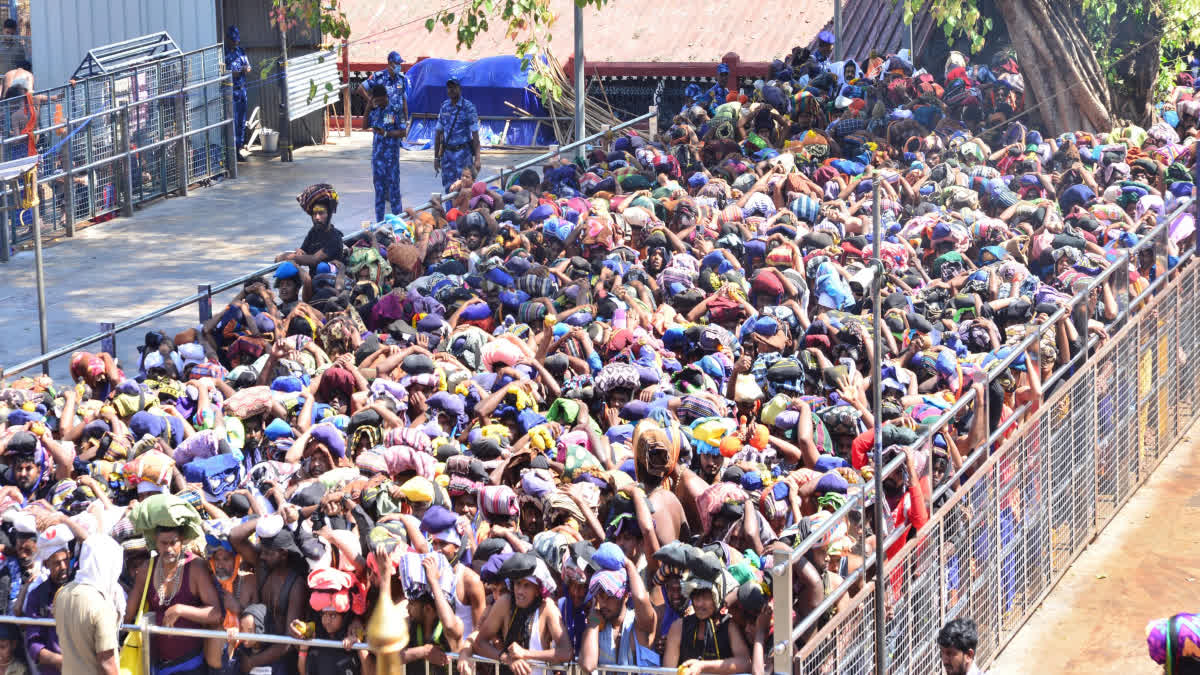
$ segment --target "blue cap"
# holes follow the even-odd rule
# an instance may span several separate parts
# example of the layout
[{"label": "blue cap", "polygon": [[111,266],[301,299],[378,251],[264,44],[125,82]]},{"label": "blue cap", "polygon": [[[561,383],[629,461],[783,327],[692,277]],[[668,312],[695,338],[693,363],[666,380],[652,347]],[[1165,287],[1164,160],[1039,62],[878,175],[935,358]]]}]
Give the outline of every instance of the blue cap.
[{"label": "blue cap", "polygon": [[280,280],[293,278],[299,276],[299,269],[292,261],[285,261],[279,265],[275,273],[275,279]]},{"label": "blue cap", "polygon": [[725,63],[719,63],[717,66],[717,74],[723,74],[721,73],[728,74],[730,71],[729,66]]},{"label": "blue cap", "polygon": [[461,84],[460,76],[456,75],[452,75],[447,78],[446,83],[448,85],[452,83],[457,84]]},{"label": "blue cap", "polygon": [[322,262],[317,265],[316,270],[316,274],[329,274],[333,272],[333,268],[328,264],[330,263]]},{"label": "blue cap", "polygon": [[836,39],[833,33],[827,30],[822,30],[824,31],[819,32],[817,38],[819,41],[831,45],[836,43]]},{"label": "blue cap", "polygon": [[403,63],[403,59],[401,55],[396,51],[391,51],[388,55],[387,59],[389,64],[399,64]]}]

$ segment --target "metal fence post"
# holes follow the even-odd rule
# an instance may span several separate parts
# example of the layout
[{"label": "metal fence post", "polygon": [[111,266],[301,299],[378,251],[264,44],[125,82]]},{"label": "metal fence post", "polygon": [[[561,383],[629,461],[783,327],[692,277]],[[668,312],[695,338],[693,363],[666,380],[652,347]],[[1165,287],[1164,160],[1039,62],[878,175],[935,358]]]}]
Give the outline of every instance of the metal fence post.
[{"label": "metal fence post", "polygon": [[212,318],[212,294],[211,285],[205,284],[197,286],[197,292],[205,294],[205,297],[198,302],[199,322],[203,324]]},{"label": "metal fence post", "polygon": [[237,157],[238,150],[237,143],[237,131],[234,127],[233,100],[233,87],[222,87],[222,101],[224,116],[229,122],[226,126],[224,134],[226,149],[226,172],[227,178],[234,179],[238,178]]},{"label": "metal fence post", "polygon": [[76,218],[75,205],[75,191],[73,181],[73,154],[71,149],[72,141],[68,139],[63,145],[63,166],[66,173],[64,183],[65,232],[68,237],[73,237],[75,233],[75,222]]},{"label": "metal fence post", "polygon": [[129,124],[129,107],[127,103],[120,107],[117,113],[118,117],[118,128],[119,140],[123,159],[120,166],[119,190],[122,194],[122,216],[129,217],[133,216],[134,192],[133,159],[131,149],[131,142]]},{"label": "metal fence post", "polygon": [[[40,202],[37,181],[36,167],[25,175],[25,180],[34,183],[31,187],[32,200],[30,206],[35,253],[35,270],[39,325],[39,332],[41,353],[45,355],[49,351],[48,343],[47,312],[46,308],[42,240],[40,209]],[[49,375],[49,362],[44,362],[41,367],[44,375]],[[14,180],[10,189],[19,189],[19,182]]]},{"label": "metal fence post", "polygon": [[772,647],[773,671],[779,673],[792,673],[794,644],[792,637],[793,630],[792,565],[786,564],[774,564],[772,570],[772,582],[775,643]]},{"label": "metal fence post", "polygon": [[658,136],[658,106],[650,106],[648,111],[651,115],[648,121],[649,123],[649,130],[651,141]]},{"label": "metal fence post", "polygon": [[14,234],[12,230],[13,214],[12,216],[13,204],[13,196],[10,188],[6,188],[3,195],[3,212],[2,222],[0,222],[0,262],[8,262],[10,258],[11,238]]},{"label": "metal fence post", "polygon": [[151,612],[144,612],[142,616],[139,624],[142,636],[142,644],[140,650],[140,654],[142,662],[142,671],[147,674],[152,673],[151,642],[150,617],[154,614]]},{"label": "metal fence post", "polygon": [[178,124],[177,131],[179,135],[177,142],[177,153],[179,164],[180,195],[188,196],[190,160],[187,150],[187,93],[181,90],[175,100],[175,105]]},{"label": "metal fence post", "polygon": [[110,322],[100,322],[100,328],[101,332],[106,334],[104,338],[100,341],[101,345],[101,350],[108,353],[116,359],[116,335],[114,331],[115,324]]}]

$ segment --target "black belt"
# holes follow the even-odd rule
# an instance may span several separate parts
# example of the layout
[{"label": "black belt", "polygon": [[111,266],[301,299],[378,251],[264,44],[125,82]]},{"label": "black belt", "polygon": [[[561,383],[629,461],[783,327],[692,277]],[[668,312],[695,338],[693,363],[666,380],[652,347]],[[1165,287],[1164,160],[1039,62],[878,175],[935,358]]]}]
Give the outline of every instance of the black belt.
[{"label": "black belt", "polygon": [[470,147],[471,143],[463,143],[465,144],[449,145],[444,146],[444,150],[449,151],[457,151],[465,148]]}]

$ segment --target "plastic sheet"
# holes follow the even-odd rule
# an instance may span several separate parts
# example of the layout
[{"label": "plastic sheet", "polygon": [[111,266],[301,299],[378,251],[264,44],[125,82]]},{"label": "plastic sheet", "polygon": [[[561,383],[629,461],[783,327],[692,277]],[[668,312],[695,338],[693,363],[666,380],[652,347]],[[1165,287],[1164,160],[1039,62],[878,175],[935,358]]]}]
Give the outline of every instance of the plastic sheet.
[{"label": "plastic sheet", "polygon": [[[442,59],[425,59],[413,65],[406,73],[409,80],[408,105],[411,114],[437,114],[446,98],[445,82],[452,75],[459,77],[464,97],[475,104],[479,116],[502,116],[515,118],[520,114],[504,103],[509,102],[534,116],[549,116],[537,95],[529,91],[527,73],[521,69],[521,60],[514,56],[498,56],[472,61],[458,61]],[[481,141],[487,146],[489,139],[511,145],[549,145],[557,143],[550,123],[514,119],[505,133],[503,120],[481,120]],[[408,136],[408,145],[420,147],[431,144],[434,136],[435,119],[414,118]]]}]

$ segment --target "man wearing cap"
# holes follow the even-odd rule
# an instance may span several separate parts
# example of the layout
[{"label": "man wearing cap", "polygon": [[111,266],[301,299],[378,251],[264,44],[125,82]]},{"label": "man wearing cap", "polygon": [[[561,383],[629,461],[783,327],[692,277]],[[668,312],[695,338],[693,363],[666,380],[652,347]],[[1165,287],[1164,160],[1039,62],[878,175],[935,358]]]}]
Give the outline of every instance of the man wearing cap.
[{"label": "man wearing cap", "polygon": [[833,49],[836,39],[833,33],[827,30],[822,30],[817,37],[817,43],[816,50],[812,53],[812,57],[818,62],[823,62],[829,60],[832,56]]},{"label": "man wearing cap", "polygon": [[234,121],[235,145],[237,152],[237,161],[248,161],[242,150],[246,140],[245,130],[248,104],[247,94],[246,77],[251,68],[251,63],[244,51],[240,46],[240,34],[237,25],[230,25],[227,30],[227,43],[224,57],[226,70],[231,74],[232,97]]},{"label": "man wearing cap", "polygon": [[478,574],[463,562],[463,553],[470,554],[469,549],[464,549],[461,530],[465,528],[465,518],[461,529],[457,515],[443,506],[435,505],[428,508],[421,519],[420,529],[429,542],[433,551],[445,557],[453,569],[455,594],[454,612],[463,623],[463,635],[469,635],[482,619],[487,605],[485,591]]},{"label": "man wearing cap", "polygon": [[[47,515],[40,523],[36,558],[45,572],[45,576],[31,583],[24,598],[20,615],[37,618],[52,618],[54,598],[58,591],[70,581],[73,575],[70,545],[74,541],[81,538],[85,534],[79,526],[61,513]],[[44,626],[31,626],[26,629],[26,647],[30,662],[44,675],[52,675],[62,672],[63,660],[58,634],[55,628]]]},{"label": "man wearing cap", "polygon": [[434,173],[441,171],[443,188],[448,191],[453,184],[461,178],[464,169],[471,168],[477,173],[481,165],[478,115],[474,104],[462,97],[461,84],[457,75],[447,79],[447,100],[442,103],[436,125]]},{"label": "man wearing cap", "polygon": [[659,661],[650,648],[654,638],[657,616],[649,594],[635,564],[627,557],[623,557],[619,569],[601,569],[592,576],[588,586],[587,601],[592,605],[578,658],[579,663],[585,671],[592,672],[599,666],[629,666],[658,667]]},{"label": "man wearing cap", "polygon": [[707,101],[707,107],[710,111],[715,110],[715,107],[725,103],[729,93],[728,86],[729,76],[730,70],[728,65],[724,63],[718,63],[716,70],[716,81],[713,86],[709,88],[705,94]]},{"label": "man wearing cap", "polygon": [[275,287],[278,297],[278,306],[280,315],[286,317],[301,303],[301,291],[307,287],[311,287],[311,278],[306,268],[301,267],[290,261],[284,261],[276,270],[274,275]]},{"label": "man wearing cap", "polygon": [[405,133],[405,123],[401,108],[390,102],[386,86],[379,83],[371,87],[372,105],[366,116],[366,124],[373,134],[372,155],[372,174],[375,198],[375,210],[376,222],[383,221],[386,204],[390,201],[393,214],[400,214],[402,207],[400,189],[399,158],[400,145]]},{"label": "man wearing cap", "polygon": [[387,89],[387,104],[396,107],[401,113],[400,121],[404,129],[408,118],[407,97],[408,80],[401,70],[403,59],[397,51],[391,51],[388,56],[388,62],[386,68],[375,72],[359,86],[358,92],[366,101],[366,109],[364,113],[364,121],[368,121],[367,116],[376,104],[374,97],[371,91],[374,86],[381,85]]}]

